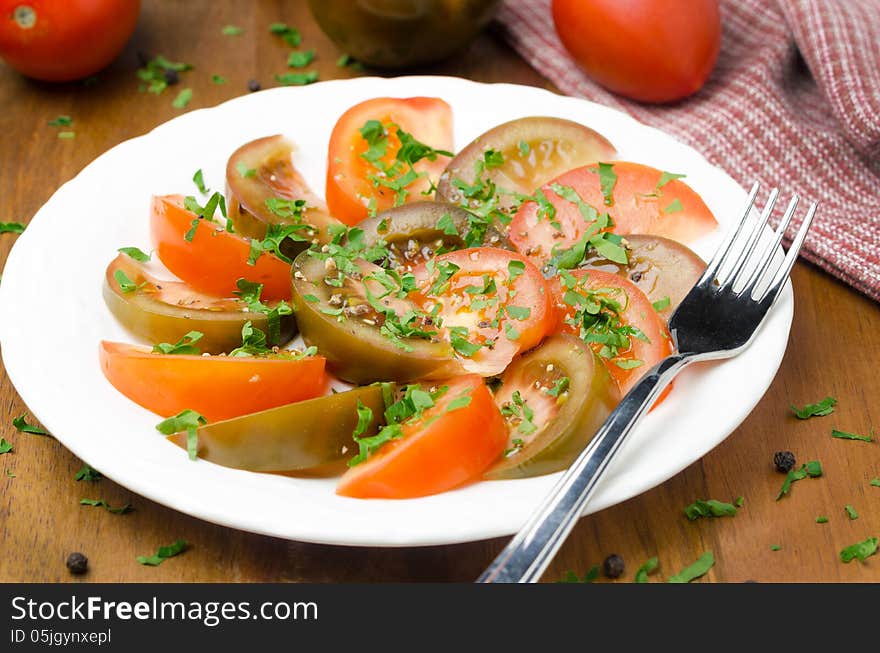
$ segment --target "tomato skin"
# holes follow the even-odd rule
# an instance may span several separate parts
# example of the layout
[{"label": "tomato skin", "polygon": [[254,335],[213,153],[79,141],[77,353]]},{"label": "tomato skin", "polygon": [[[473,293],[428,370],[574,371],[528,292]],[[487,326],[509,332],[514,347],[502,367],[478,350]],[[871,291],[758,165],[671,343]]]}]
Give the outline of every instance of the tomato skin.
[{"label": "tomato skin", "polygon": [[[67,81],[80,79],[97,72],[109,64],[121,51],[134,30],[140,10],[140,0],[66,0],[62,3],[55,0],[0,0],[0,55],[11,67],[32,78],[48,81]],[[31,7],[35,20],[31,27],[23,27],[30,22],[15,11],[22,6]]]},{"label": "tomato skin", "polygon": [[267,300],[289,300],[291,296],[290,277],[291,266],[270,253],[263,253],[252,266],[247,263],[250,249],[249,240],[228,231],[218,224],[200,220],[191,241],[187,241],[184,236],[192,227],[192,222],[197,216],[183,207],[183,197],[178,195],[152,197],[150,216],[151,238],[159,258],[169,270],[197,291],[220,297],[231,297],[237,289],[236,281],[241,278],[264,285],[262,296]]},{"label": "tomato skin", "polygon": [[[389,189],[375,188],[366,176],[376,170],[359,155],[367,150],[367,144],[358,130],[369,120],[378,120],[384,124],[392,122],[420,141],[436,149],[449,151],[453,148],[452,109],[446,102],[438,98],[414,97],[405,99],[393,98],[375,98],[353,106],[340,117],[331,134],[328,151],[328,168],[326,182],[326,200],[331,215],[349,225],[355,225],[368,217],[368,199],[375,197],[377,210],[382,211],[395,205],[395,193]],[[438,181],[448,161],[448,157],[438,156],[434,162],[424,159],[414,165],[418,172],[426,172],[433,181]],[[423,193],[431,187],[423,177],[409,185],[407,201],[425,200]],[[392,158],[399,147],[394,136],[390,135],[388,152]]]},{"label": "tomato skin", "polygon": [[[433,258],[434,270],[440,270],[444,263],[452,263],[459,268],[449,280],[448,287],[435,295],[430,291],[437,274],[430,273],[425,263],[412,270],[420,289],[415,298],[429,314],[437,303],[441,305],[439,312],[447,336],[454,327],[465,327],[469,332],[468,340],[474,342],[495,343],[490,347],[485,346],[471,356],[460,359],[465,370],[486,377],[501,373],[517,353],[534,347],[551,331],[556,320],[551,304],[551,293],[540,271],[524,257],[514,252],[491,247],[464,249],[446,253]],[[486,275],[496,283],[497,291],[489,296],[479,294],[469,295],[466,288],[482,285]],[[493,307],[475,312],[469,308],[472,300],[497,299]],[[529,309],[526,319],[515,319],[505,312],[508,306]],[[522,263],[522,272],[510,280],[510,262]],[[508,326],[517,333],[513,339],[508,335]]]},{"label": "tomato skin", "polygon": [[534,202],[525,202],[511,221],[509,238],[521,253],[525,253],[539,266],[548,260],[554,246],[563,249],[571,246],[580,238],[588,226],[575,204],[563,199],[551,190],[551,183],[570,187],[588,204],[601,213],[608,212],[614,224],[612,230],[620,235],[647,234],[666,237],[684,243],[690,243],[717,229],[717,221],[700,196],[684,182],[677,178],[656,189],[664,171],[637,162],[615,161],[610,165],[617,178],[611,194],[612,204],[606,206],[596,163],[568,171],[542,187],[543,192],[556,209],[555,219],[561,225],[561,232],[554,228],[548,219],[538,217],[538,205]]},{"label": "tomato skin", "polygon": [[[666,325],[643,292],[629,280],[612,273],[599,270],[579,269],[570,272],[579,281],[576,290],[619,289],[626,295],[625,309],[621,311],[621,322],[640,329],[650,341],[648,343],[631,335],[629,349],[613,359],[599,357],[618,386],[621,396],[626,394],[651,367],[673,352],[673,344]],[[579,336],[579,329],[564,321],[575,312],[562,298],[566,289],[558,278],[553,288],[558,319],[557,332]],[[642,360],[643,364],[632,369],[624,369],[615,364],[619,361]],[[591,346],[598,355],[601,345],[595,343]],[[623,303],[617,296],[612,298]],[[661,397],[666,397],[667,389]]]},{"label": "tomato skin", "polygon": [[[437,385],[448,385],[449,389],[434,407],[427,410],[416,424],[403,426],[404,436],[388,443],[366,461],[348,470],[340,480],[336,492],[340,495],[358,498],[413,498],[443,492],[477,479],[502,453],[507,440],[506,424],[490,392],[478,375],[465,375]],[[446,411],[447,404],[464,393],[469,393],[472,401],[465,407]]]},{"label": "tomato skin", "polygon": [[682,99],[698,91],[712,72],[721,45],[721,20],[718,0],[553,0],[552,13],[557,32],[563,44],[583,70],[600,84],[613,92],[642,102],[663,103]]},{"label": "tomato skin", "polygon": [[164,417],[172,416],[188,408],[199,412],[210,422],[227,419],[319,396],[326,391],[327,378],[324,372],[324,357],[316,356],[293,360],[247,357],[207,357],[195,355],[174,355],[154,354],[148,348],[113,342],[101,341],[99,349],[100,366],[105,376],[117,390],[139,405]]}]

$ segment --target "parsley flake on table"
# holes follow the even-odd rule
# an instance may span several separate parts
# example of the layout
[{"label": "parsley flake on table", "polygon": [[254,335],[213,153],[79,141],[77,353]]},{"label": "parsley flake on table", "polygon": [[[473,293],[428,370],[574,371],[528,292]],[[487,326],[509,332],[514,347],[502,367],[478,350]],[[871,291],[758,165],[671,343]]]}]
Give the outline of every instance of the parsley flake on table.
[{"label": "parsley flake on table", "polygon": [[200,349],[193,344],[201,339],[204,334],[197,331],[190,331],[174,344],[164,343],[159,343],[153,346],[152,352],[169,355],[201,355]]},{"label": "parsley flake on table", "polygon": [[229,24],[223,27],[221,33],[226,36],[236,36],[241,35],[244,31],[244,29],[238,26]]},{"label": "parsley flake on table", "polygon": [[15,478],[18,476],[10,470],[6,468],[5,473],[6,477],[11,478]]},{"label": "parsley flake on table", "polygon": [[137,247],[121,247],[117,251],[126,255],[134,260],[141,262],[147,262],[151,260],[151,256],[145,253]]},{"label": "parsley flake on table", "polygon": [[850,520],[855,520],[859,517],[858,513],[852,505],[847,504],[843,507],[846,513]]},{"label": "parsley flake on table", "polygon": [[295,68],[303,68],[308,65],[314,60],[316,52],[314,49],[303,51],[294,51],[289,54],[287,62],[288,67]]},{"label": "parsley flake on table", "polygon": [[823,476],[820,461],[810,461],[797,470],[792,469],[788,472],[785,480],[776,498],[777,501],[789,493],[793,482],[801,480],[808,477],[815,478]]},{"label": "parsley flake on table", "polygon": [[156,554],[148,557],[142,556],[138,556],[136,559],[140,564],[148,566],[157,566],[169,558],[175,557],[189,548],[189,543],[184,539],[179,539],[172,544],[167,546],[160,546]]},{"label": "parsley flake on table", "polygon": [[829,396],[819,402],[814,404],[809,404],[800,409],[792,404],[790,406],[793,412],[798,418],[802,420],[817,416],[826,416],[834,412],[834,406],[838,403],[836,399]]},{"label": "parsley flake on table", "polygon": [[736,516],[737,512],[737,508],[732,504],[719,501],[713,499],[707,500],[699,499],[686,507],[684,512],[688,519],[692,521],[704,517],[711,517]]},{"label": "parsley flake on table", "polygon": [[22,415],[13,419],[13,425],[18,431],[34,435],[51,436],[49,432],[38,426],[28,424],[26,421],[26,415]]},{"label": "parsley flake on table", "polygon": [[743,496],[739,496],[735,499],[734,503],[734,507],[741,508],[744,504],[744,498]]},{"label": "parsley flake on table", "polygon": [[224,77],[218,74],[213,74],[211,79],[212,83],[216,84],[217,85],[221,85],[226,84],[228,80]]},{"label": "parsley flake on table", "polygon": [[191,88],[182,88],[178,94],[172,102],[172,105],[174,108],[181,109],[185,108],[191,100],[193,96],[193,92]]},{"label": "parsley flake on table", "polygon": [[634,581],[636,583],[648,583],[648,576],[658,569],[659,565],[658,557],[652,557],[639,567],[635,574]]},{"label": "parsley flake on table", "polygon": [[270,32],[281,37],[290,47],[298,47],[301,43],[301,36],[298,30],[283,23],[274,23],[269,26]]},{"label": "parsley flake on table", "polygon": [[14,451],[14,446],[10,443],[4,439],[0,438],[0,454],[6,454]]},{"label": "parsley flake on table", "polygon": [[137,74],[142,83],[141,84],[139,90],[161,95],[169,85],[169,78],[174,84],[178,73],[191,70],[192,66],[189,64],[171,61],[160,55],[145,64],[142,68],[138,69]]},{"label": "parsley flake on table", "polygon": [[74,131],[61,131],[57,133],[57,137],[60,139],[71,139],[75,138],[76,134]]},{"label": "parsley flake on table", "polygon": [[0,234],[4,233],[8,233],[21,234],[25,230],[26,226],[25,224],[18,222],[0,222]]},{"label": "parsley flake on table", "polygon": [[48,125],[55,127],[64,126],[70,126],[73,121],[71,117],[66,115],[59,115],[58,117],[52,120],[48,121]]},{"label": "parsley flake on table", "polygon": [[878,547],[878,537],[870,537],[865,540],[849,546],[840,551],[840,558],[844,563],[848,563],[855,559],[864,562],[867,558],[876,554]]},{"label": "parsley flake on table", "polygon": [[185,409],[176,415],[168,418],[157,424],[155,428],[164,435],[171,435],[185,431],[187,435],[187,450],[190,460],[196,460],[197,456],[198,443],[197,432],[198,427],[207,423],[206,418],[197,412],[190,409]]},{"label": "parsley flake on table", "polygon": [[80,504],[96,507],[103,507],[109,512],[115,514],[126,514],[134,510],[130,503],[117,507],[113,507],[104,500],[97,500],[82,498],[80,500]]},{"label": "parsley flake on table", "polygon": [[715,561],[712,551],[707,551],[693,563],[668,579],[666,583],[688,583],[706,574],[714,565]]},{"label": "parsley flake on table", "polygon": [[82,481],[95,482],[103,478],[103,475],[97,470],[84,463],[82,467],[76,473],[74,477],[74,481]]},{"label": "parsley flake on table", "polygon": [[285,86],[301,86],[310,84],[318,81],[319,75],[317,71],[309,71],[302,73],[286,73],[275,76],[276,81]]},{"label": "parsley flake on table", "polygon": [[874,441],[872,435],[863,435],[846,432],[835,429],[832,429],[831,435],[834,438],[850,440],[856,440],[870,443]]},{"label": "parsley flake on table", "polygon": [[829,520],[827,516],[818,516],[814,519],[817,524],[821,524],[828,523]]},{"label": "parsley flake on table", "polygon": [[880,478],[874,478],[869,481],[869,485],[876,487],[880,487]]},{"label": "parsley flake on table", "polygon": [[775,544],[771,544],[770,547],[771,551],[778,551],[782,549],[781,545]]},{"label": "parsley flake on table", "polygon": [[589,583],[593,583],[599,576],[599,565],[593,565],[582,579],[574,571],[570,570],[566,571],[562,578],[557,582],[562,583],[578,583],[582,584]]}]

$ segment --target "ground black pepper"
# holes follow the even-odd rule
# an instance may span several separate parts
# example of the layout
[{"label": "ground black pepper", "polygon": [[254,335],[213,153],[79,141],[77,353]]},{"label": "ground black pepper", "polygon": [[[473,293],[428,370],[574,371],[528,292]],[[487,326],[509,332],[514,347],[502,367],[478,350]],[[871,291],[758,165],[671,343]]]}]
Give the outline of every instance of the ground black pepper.
[{"label": "ground black pepper", "polygon": [[608,578],[618,578],[625,572],[625,564],[623,558],[616,554],[611,554],[603,561],[603,573]]},{"label": "ground black pepper", "polygon": [[86,573],[88,569],[88,560],[86,556],[79,552],[74,552],[69,555],[67,559],[66,564],[71,574],[80,575]]},{"label": "ground black pepper", "polygon": [[777,471],[781,473],[787,473],[795,466],[796,460],[794,454],[790,451],[779,451],[774,454],[773,461]]}]

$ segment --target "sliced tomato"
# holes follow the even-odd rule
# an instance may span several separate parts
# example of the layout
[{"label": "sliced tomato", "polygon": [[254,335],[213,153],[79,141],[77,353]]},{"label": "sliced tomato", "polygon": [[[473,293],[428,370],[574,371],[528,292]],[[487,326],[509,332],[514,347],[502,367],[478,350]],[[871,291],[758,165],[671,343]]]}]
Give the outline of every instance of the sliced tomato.
[{"label": "sliced tomato", "polygon": [[[381,186],[377,187],[369,177],[380,173],[375,165],[362,156],[369,148],[369,144],[360,131],[368,121],[379,121],[385,128],[387,142],[385,156],[380,160],[386,165],[392,164],[400,148],[398,129],[409,134],[422,143],[436,149],[450,151],[453,145],[452,110],[446,102],[438,98],[416,97],[407,99],[393,98],[375,98],[356,105],[345,112],[334,126],[329,143],[326,197],[329,210],[334,217],[352,226],[367,218],[372,203],[379,212],[398,204],[398,194],[395,190]],[[424,200],[426,192],[436,183],[449,161],[449,157],[437,156],[435,160],[423,159],[414,165],[416,173],[426,173],[406,187],[405,201]]]},{"label": "sliced tomato", "polygon": [[[248,264],[250,253],[250,240],[228,231],[221,225],[202,219],[184,207],[184,199],[181,195],[153,196],[151,204],[151,238],[159,258],[169,270],[197,291],[220,297],[227,297],[237,290],[236,280],[244,278],[252,282],[263,284],[263,297],[269,301],[291,298],[290,265],[268,252],[261,254],[252,265]],[[189,240],[185,237],[194,228],[194,232]]]},{"label": "sliced tomato", "polygon": [[[673,351],[672,341],[665,324],[647,297],[635,284],[618,275],[603,271],[582,269],[564,273],[556,279],[553,289],[559,319],[558,330],[563,333],[570,333],[580,337],[590,344],[617,384],[622,395],[629,391],[644,373]],[[612,302],[616,308],[602,307],[599,311],[600,320],[609,326],[584,329],[583,322],[584,312],[577,309],[590,305],[599,305],[602,301]],[[613,343],[614,333],[624,338],[625,344]]]},{"label": "sliced tomato", "polygon": [[186,409],[196,410],[210,422],[227,419],[320,396],[326,391],[328,381],[324,371],[325,361],[321,356],[298,358],[280,356],[264,357],[241,357],[184,355],[153,353],[149,348],[121,343],[101,341],[99,351],[101,368],[105,376],[117,390],[136,403],[164,417],[175,415]]},{"label": "sliced tomato", "polygon": [[465,375],[437,385],[449,387],[433,406],[424,410],[419,417],[405,421],[400,426],[399,437],[390,440],[364,462],[350,468],[342,477],[337,488],[337,494],[359,498],[410,498],[439,493],[477,479],[502,454],[507,438],[505,422],[488,389],[478,375]]},{"label": "sliced tomato", "polygon": [[539,343],[553,328],[555,318],[551,306],[551,294],[539,270],[524,257],[516,253],[496,248],[471,248],[444,254],[414,269],[420,296],[419,300],[424,311],[442,320],[442,330],[459,357],[465,370],[485,376],[492,376],[502,372],[518,352],[527,350]]},{"label": "sliced tomato", "polygon": [[[584,217],[577,203],[561,197],[552,190],[554,185],[573,190],[581,200],[601,214],[608,212],[613,222],[613,232],[620,234],[649,234],[666,237],[688,244],[717,228],[717,221],[699,195],[678,178],[672,179],[661,170],[637,163],[618,161],[602,165],[606,172],[600,174],[600,164],[592,164],[568,171],[539,189],[552,205],[551,215],[536,202],[525,202],[511,221],[509,238],[518,249],[540,265],[551,257],[554,249],[565,249],[575,244],[593,222]],[[606,187],[603,192],[603,179]]]}]

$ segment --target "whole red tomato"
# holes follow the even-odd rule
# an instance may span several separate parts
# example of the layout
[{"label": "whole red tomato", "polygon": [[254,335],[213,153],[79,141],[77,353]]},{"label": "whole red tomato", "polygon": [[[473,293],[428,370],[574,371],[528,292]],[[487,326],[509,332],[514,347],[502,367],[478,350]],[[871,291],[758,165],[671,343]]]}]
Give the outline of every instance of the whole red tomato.
[{"label": "whole red tomato", "polygon": [[670,102],[689,96],[701,88],[711,72],[720,49],[721,29],[718,0],[553,0],[552,7],[554,23],[561,40],[577,62],[593,79],[613,92],[644,102]]},{"label": "whole red tomato", "polygon": [[0,0],[0,56],[13,68],[30,77],[48,81],[69,81],[89,76],[107,65],[119,54],[135,28],[140,8],[140,0]]}]

